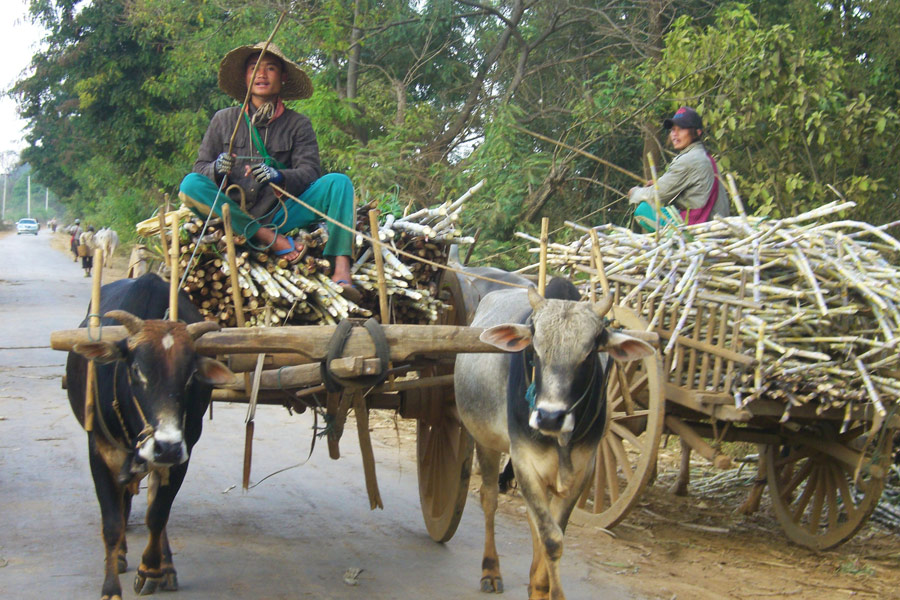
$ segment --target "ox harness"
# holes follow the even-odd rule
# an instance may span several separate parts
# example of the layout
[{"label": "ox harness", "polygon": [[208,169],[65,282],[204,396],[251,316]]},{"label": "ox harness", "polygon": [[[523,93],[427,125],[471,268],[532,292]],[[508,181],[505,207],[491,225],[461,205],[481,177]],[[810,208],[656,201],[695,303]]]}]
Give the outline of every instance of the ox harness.
[{"label": "ox harness", "polygon": [[[604,411],[604,406],[602,400],[605,395],[602,383],[604,378],[600,376],[601,366],[597,346],[591,351],[592,363],[590,379],[577,400],[563,412],[570,415],[584,405],[581,415],[575,415],[576,421],[575,427],[572,433],[571,442],[576,442],[584,438],[598,420]],[[524,380],[526,384],[525,399],[529,407],[529,412],[534,411],[536,399],[536,384],[532,379],[536,364],[533,348],[530,347],[522,352],[523,358],[522,364]],[[588,415],[589,410],[592,414]]]},{"label": "ox harness", "polygon": [[127,455],[118,477],[120,483],[127,483],[133,475],[146,470],[135,470],[133,466],[135,456],[142,446],[153,436],[155,429],[148,421],[134,393],[130,393],[132,403],[142,423],[142,429],[133,440],[130,434],[121,409],[118,391],[118,373],[120,365],[125,370],[128,381],[129,391],[133,389],[131,374],[126,365],[112,364],[113,374],[113,398],[111,405],[115,414],[125,442],[124,444],[112,434],[104,418],[102,408],[99,402],[99,386],[94,386],[94,404],[96,408],[94,412],[94,417],[107,441],[113,446]]}]

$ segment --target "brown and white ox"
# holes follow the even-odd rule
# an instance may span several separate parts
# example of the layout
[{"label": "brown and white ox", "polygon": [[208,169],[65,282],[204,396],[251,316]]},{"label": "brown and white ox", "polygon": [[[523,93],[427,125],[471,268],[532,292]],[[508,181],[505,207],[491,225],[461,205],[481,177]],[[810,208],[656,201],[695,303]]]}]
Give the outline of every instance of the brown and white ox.
[{"label": "brown and white ox", "polygon": [[579,293],[570,282],[556,278],[547,285],[546,300],[533,288],[494,291],[481,298],[471,325],[486,328],[480,339],[509,353],[457,355],[455,370],[455,395],[459,416],[476,441],[476,452],[482,476],[481,501],[485,516],[485,549],[482,564],[481,591],[488,592],[504,591],[494,536],[494,516],[497,509],[499,460],[504,451],[510,454],[526,505],[533,538],[533,558],[530,571],[529,599],[564,600],[559,571],[565,529],[571,513],[594,468],[597,446],[606,429],[606,384],[608,359],[602,353],[622,362],[640,359],[656,351],[644,341],[607,328],[604,317],[611,307],[611,298],[602,303],[578,302]]},{"label": "brown and white ox", "polygon": [[96,341],[76,344],[66,363],[67,385],[71,407],[82,426],[86,425],[86,384],[89,360],[96,364],[93,430],[88,433],[89,461],[102,518],[102,532],[106,549],[105,576],[101,594],[102,600],[121,600],[119,576],[127,567],[125,530],[132,499],[142,478],[148,475],[148,507],[145,519],[150,534],[133,586],[138,594],[148,594],[160,589],[171,591],[177,589],[177,579],[166,531],[171,506],[186,474],[190,452],[200,437],[203,416],[210,402],[212,386],[230,383],[235,377],[223,363],[196,354],[193,341],[203,333],[219,329],[216,323],[204,321],[193,305],[182,295],[178,313],[191,324],[162,320],[169,305],[169,285],[151,273],[138,279],[125,279],[103,286],[100,311],[105,325],[124,324],[129,336],[120,342]]}]

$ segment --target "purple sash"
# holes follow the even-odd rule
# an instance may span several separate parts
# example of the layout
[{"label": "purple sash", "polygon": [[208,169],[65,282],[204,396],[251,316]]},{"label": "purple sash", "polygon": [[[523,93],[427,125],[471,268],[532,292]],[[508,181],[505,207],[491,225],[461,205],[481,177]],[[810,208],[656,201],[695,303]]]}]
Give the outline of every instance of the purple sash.
[{"label": "purple sash", "polygon": [[714,182],[710,194],[709,199],[703,207],[680,212],[681,217],[686,225],[690,225],[709,221],[712,212],[718,198],[719,186],[718,172],[716,163],[712,156],[707,151],[707,156],[711,162],[714,174]]}]

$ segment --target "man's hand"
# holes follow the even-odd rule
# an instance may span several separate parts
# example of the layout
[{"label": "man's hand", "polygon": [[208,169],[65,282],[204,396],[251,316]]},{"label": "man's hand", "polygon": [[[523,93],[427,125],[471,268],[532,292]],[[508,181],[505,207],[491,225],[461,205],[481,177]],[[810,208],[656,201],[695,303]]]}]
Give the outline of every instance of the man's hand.
[{"label": "man's hand", "polygon": [[636,194],[636,191],[640,188],[636,187],[633,187],[629,189],[628,195],[628,199],[630,204],[639,204],[639,199]]},{"label": "man's hand", "polygon": [[220,175],[229,175],[234,165],[234,155],[223,152],[216,158],[214,166],[215,172]]},{"label": "man's hand", "polygon": [[279,184],[284,181],[284,175],[278,170],[264,163],[261,163],[251,168],[251,172],[254,178],[260,183],[270,183]]}]

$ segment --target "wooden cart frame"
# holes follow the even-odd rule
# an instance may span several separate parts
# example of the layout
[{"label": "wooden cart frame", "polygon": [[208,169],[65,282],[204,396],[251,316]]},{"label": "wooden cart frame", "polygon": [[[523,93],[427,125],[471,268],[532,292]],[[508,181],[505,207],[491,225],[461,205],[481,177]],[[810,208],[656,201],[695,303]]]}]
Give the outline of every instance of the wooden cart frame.
[{"label": "wooden cart frame", "polygon": [[[857,406],[849,413],[800,407],[786,415],[784,404],[757,399],[744,404],[730,393],[735,376],[761,366],[741,348],[735,326],[755,304],[742,299],[700,293],[687,315],[679,305],[664,306],[634,278],[609,276],[610,293],[614,294],[613,326],[655,332],[666,351],[628,364],[611,363],[608,381],[608,433],[600,443],[594,477],[578,503],[581,513],[601,527],[612,527],[626,517],[656,473],[657,451],[664,431],[680,435],[685,453],[690,447],[722,469],[731,463],[718,447],[724,441],[742,441],[760,444],[760,472],[765,473],[774,512],[790,540],[816,550],[833,547],[852,537],[871,515],[882,493],[891,453],[893,433],[900,425],[895,416],[874,432],[872,406]],[[281,404],[298,411],[320,405],[314,394],[323,394],[329,454],[336,459],[347,413],[354,408],[370,506],[381,506],[368,427],[368,409],[395,409],[401,417],[417,420],[417,468],[422,512],[429,535],[439,543],[451,539],[457,527],[467,498],[474,444],[457,416],[453,391],[453,362],[457,352],[498,352],[478,339],[479,329],[466,327],[473,307],[467,307],[456,273],[443,271],[438,284],[439,296],[447,308],[434,326],[386,325],[393,377],[376,387],[349,386],[340,391],[325,393],[319,366],[324,360],[331,372],[345,379],[364,378],[383,368],[372,341],[361,327],[351,332],[342,356],[326,361],[326,348],[336,326],[237,328],[204,335],[197,343],[198,352],[223,358],[235,372],[256,372],[234,389],[214,390],[215,401]],[[69,350],[80,332],[55,332],[50,343],[56,349]],[[99,265],[95,270],[94,302],[99,306]],[[245,452],[245,486],[249,477],[250,445]],[[748,506],[757,505],[763,489],[758,485]],[[123,335],[122,328],[105,328],[109,336]],[[235,247],[228,236],[229,261],[233,261]],[[682,476],[686,475],[687,455],[682,459]],[[578,270],[597,275],[591,268],[578,266]],[[252,425],[249,421],[247,439],[252,440]],[[171,298],[177,298],[177,286],[173,284]],[[174,246],[170,264],[177,264]]]},{"label": "wooden cart frame", "polygon": [[[594,479],[578,505],[591,522],[609,528],[624,519],[656,472],[657,451],[663,432],[680,435],[683,452],[696,451],[721,469],[730,466],[730,459],[719,450],[723,441],[753,442],[760,446],[760,473],[768,485],[772,507],[789,540],[812,549],[829,549],[851,538],[869,518],[881,495],[891,456],[893,434],[900,424],[894,417],[873,432],[873,405],[856,406],[849,413],[839,409],[819,411],[813,406],[794,407],[786,414],[784,404],[757,398],[745,403],[731,394],[733,380],[741,373],[752,373],[763,366],[741,348],[738,333],[732,329],[756,305],[742,298],[700,294],[686,316],[681,305],[662,306],[636,279],[620,276],[608,277],[615,298],[614,321],[626,328],[656,331],[660,338],[660,348],[666,348],[676,329],[684,331],[658,360],[654,357],[626,365],[613,364],[608,385],[608,399],[611,408],[609,433],[600,444]],[[742,510],[756,510],[763,486],[756,486]],[[681,485],[686,486],[688,453],[682,457]],[[677,324],[691,324],[683,330]]]}]

